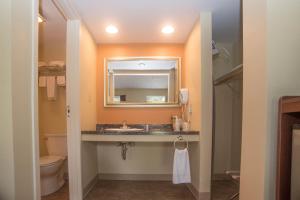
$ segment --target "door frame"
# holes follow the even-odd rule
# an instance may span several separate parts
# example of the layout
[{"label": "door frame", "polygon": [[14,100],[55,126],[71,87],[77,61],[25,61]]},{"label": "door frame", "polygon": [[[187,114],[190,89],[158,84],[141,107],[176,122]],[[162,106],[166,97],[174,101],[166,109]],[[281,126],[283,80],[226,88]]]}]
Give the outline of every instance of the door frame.
[{"label": "door frame", "polygon": [[[67,125],[68,157],[69,187],[69,200],[83,200],[82,189],[81,164],[81,139],[80,116],[80,60],[80,33],[81,21],[80,16],[70,1],[66,0],[52,0],[52,1],[64,17],[67,22],[67,31],[66,36],[67,40],[66,49],[66,99]],[[41,200],[40,185],[40,176],[39,153],[39,129],[38,124],[39,120],[38,115],[38,72],[37,68],[38,58],[38,22],[36,18],[39,12],[39,0],[34,0],[35,10],[33,14],[33,18],[35,23],[34,38],[33,37],[34,46],[34,58],[35,64],[32,70],[32,77],[33,83],[32,87],[33,93],[33,106],[34,134],[33,150],[34,164],[35,194],[35,200]]]}]

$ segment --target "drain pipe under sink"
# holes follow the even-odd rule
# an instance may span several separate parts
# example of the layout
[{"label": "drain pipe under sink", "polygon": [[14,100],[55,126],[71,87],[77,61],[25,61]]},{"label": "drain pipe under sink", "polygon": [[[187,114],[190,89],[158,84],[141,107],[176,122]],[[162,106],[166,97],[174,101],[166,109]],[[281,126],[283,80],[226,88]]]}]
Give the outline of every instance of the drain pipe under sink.
[{"label": "drain pipe under sink", "polygon": [[131,146],[135,145],[131,142],[121,142],[117,145],[120,146],[121,146],[121,156],[123,160],[126,160],[127,156],[128,145]]}]

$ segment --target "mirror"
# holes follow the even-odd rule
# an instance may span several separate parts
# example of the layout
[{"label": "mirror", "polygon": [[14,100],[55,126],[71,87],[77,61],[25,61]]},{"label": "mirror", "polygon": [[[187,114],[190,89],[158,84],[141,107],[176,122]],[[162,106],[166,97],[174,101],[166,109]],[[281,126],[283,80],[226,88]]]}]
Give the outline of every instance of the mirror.
[{"label": "mirror", "polygon": [[140,106],[151,107],[163,106],[161,107],[179,106],[178,96],[180,85],[180,58],[174,57],[128,57],[126,58],[110,58],[105,60],[105,107],[138,107]]}]

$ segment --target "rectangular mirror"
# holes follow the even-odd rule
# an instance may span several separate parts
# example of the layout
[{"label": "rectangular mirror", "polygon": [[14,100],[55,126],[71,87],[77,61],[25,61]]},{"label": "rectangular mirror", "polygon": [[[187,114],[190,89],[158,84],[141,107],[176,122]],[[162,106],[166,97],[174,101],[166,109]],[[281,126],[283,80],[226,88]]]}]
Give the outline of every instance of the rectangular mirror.
[{"label": "rectangular mirror", "polygon": [[177,57],[128,57],[124,58],[113,58],[105,59],[105,106],[108,107],[156,107],[160,106],[162,107],[179,106],[178,96],[180,85],[180,73],[181,59]]}]

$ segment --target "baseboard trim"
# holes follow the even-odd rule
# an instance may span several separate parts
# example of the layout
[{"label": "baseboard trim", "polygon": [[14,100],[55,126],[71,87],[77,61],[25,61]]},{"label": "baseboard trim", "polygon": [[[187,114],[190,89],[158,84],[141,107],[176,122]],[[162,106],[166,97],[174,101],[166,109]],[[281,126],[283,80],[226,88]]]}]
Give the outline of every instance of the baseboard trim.
[{"label": "baseboard trim", "polygon": [[211,195],[210,192],[200,192],[199,195],[199,200],[210,200],[211,199]]},{"label": "baseboard trim", "polygon": [[94,188],[98,181],[99,179],[97,174],[83,189],[83,199],[87,198],[86,197],[93,188]]},{"label": "baseboard trim", "polygon": [[186,184],[187,187],[191,193],[192,193],[196,200],[210,200],[210,192],[199,192],[193,185],[189,183],[190,184]]},{"label": "baseboard trim", "polygon": [[172,175],[170,174],[108,174],[100,173],[98,176],[100,180],[128,180],[135,181],[133,180],[140,181],[168,181],[172,180]]},{"label": "baseboard trim", "polygon": [[199,200],[199,197],[200,195],[197,189],[190,183],[185,185],[187,186],[187,187],[191,193],[192,193],[196,200]]}]

